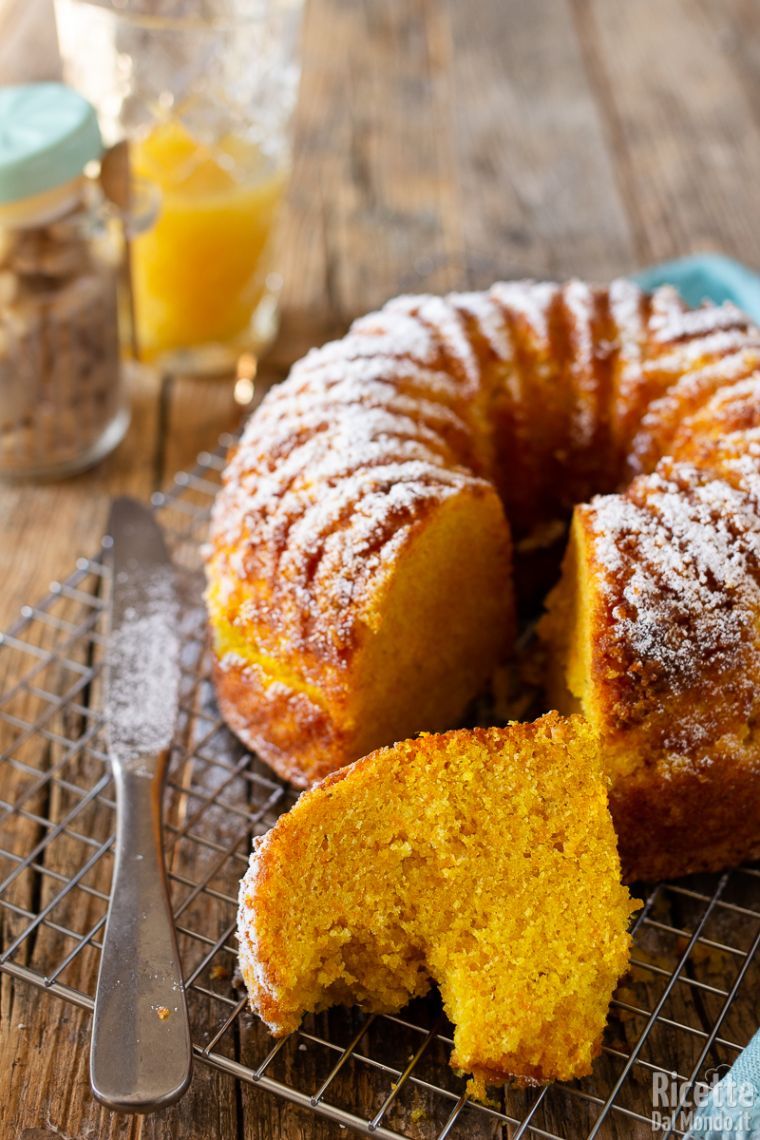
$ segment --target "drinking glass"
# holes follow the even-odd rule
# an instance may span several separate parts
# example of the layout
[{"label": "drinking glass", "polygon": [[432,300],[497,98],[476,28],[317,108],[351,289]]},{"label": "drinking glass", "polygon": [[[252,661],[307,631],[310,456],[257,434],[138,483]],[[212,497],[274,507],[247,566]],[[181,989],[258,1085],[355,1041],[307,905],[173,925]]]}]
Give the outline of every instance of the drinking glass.
[{"label": "drinking glass", "polygon": [[96,106],[106,144],[128,139],[132,172],[159,188],[160,208],[156,225],[133,241],[130,255],[138,352],[142,360],[157,360],[178,371],[227,371],[243,353],[257,357],[276,334],[281,277],[277,265],[276,225],[291,163],[290,125],[299,79],[298,48],[302,0],[55,0],[58,30],[65,77]]}]

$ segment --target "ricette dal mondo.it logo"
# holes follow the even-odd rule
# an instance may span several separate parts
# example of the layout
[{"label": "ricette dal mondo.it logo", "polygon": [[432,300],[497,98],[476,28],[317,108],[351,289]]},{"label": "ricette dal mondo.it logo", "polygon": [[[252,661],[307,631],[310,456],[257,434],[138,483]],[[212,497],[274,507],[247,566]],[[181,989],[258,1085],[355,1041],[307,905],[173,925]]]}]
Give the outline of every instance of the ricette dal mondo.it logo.
[{"label": "ricette dal mondo.it logo", "polygon": [[732,1079],[729,1066],[723,1065],[706,1070],[704,1081],[693,1082],[681,1079],[677,1073],[655,1072],[652,1078],[652,1132],[668,1132],[675,1129],[685,1132],[692,1131],[695,1135],[715,1133],[729,1137],[748,1132],[757,1095],[753,1082]]}]

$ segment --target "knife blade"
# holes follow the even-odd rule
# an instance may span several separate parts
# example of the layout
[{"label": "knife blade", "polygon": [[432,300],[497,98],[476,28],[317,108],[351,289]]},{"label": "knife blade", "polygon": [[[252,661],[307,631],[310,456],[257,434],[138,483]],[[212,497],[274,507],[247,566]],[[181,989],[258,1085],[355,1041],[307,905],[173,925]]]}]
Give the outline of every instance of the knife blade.
[{"label": "knife blade", "polygon": [[111,619],[106,655],[104,706],[108,747],[116,791],[116,849],[113,879],[97,987],[90,1054],[90,1084],[97,1099],[116,1111],[147,1112],[176,1101],[189,1086],[192,1054],[182,973],[162,851],[161,801],[179,701],[179,612],[174,571],[161,530],[149,510],[133,499],[120,498],[113,501],[109,523],[112,558]]}]

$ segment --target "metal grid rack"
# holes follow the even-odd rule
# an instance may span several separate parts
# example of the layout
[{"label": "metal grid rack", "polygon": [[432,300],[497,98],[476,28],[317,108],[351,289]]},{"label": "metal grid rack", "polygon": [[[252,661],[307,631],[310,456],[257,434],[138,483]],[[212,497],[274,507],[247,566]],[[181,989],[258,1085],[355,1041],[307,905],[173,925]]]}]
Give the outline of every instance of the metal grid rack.
[{"label": "metal grid rack", "polygon": [[[657,1072],[690,1085],[716,1067],[731,1064],[759,1024],[760,870],[752,867],[658,885],[643,892],[644,905],[635,921],[635,948],[630,975],[618,989],[601,1056],[590,1079],[536,1090],[506,1090],[501,1099],[484,1106],[468,1100],[465,1081],[450,1071],[451,1030],[435,997],[414,1003],[395,1018],[342,1010],[307,1018],[300,1031],[276,1043],[247,1009],[235,976],[235,895],[253,835],[263,833],[292,802],[294,795],[232,737],[218,717],[209,677],[199,552],[229,439],[223,438],[215,453],[202,453],[194,470],[176,477],[173,488],[153,500],[182,574],[185,603],[181,714],[174,746],[166,802],[166,841],[175,914],[186,976],[196,1059],[365,1134],[381,1137],[536,1136],[566,1140],[599,1136],[652,1137],[652,1078]],[[19,622],[1,639],[0,676],[13,681],[0,700],[0,915],[5,939],[0,969],[84,1009],[91,1010],[111,875],[114,805],[99,708],[107,569],[100,555],[85,560],[39,604],[24,608]],[[662,1136],[683,1135],[684,1118]]]}]

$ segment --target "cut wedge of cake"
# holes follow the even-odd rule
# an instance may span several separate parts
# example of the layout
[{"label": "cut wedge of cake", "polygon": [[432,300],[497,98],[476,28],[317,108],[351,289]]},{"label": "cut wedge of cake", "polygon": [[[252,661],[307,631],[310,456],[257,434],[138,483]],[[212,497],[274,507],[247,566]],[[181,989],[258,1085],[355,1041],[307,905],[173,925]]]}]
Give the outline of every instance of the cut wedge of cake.
[{"label": "cut wedge of cake", "polygon": [[377,751],[328,778],[301,799],[256,846],[240,892],[239,929],[241,968],[253,1008],[278,1036],[297,1028],[304,1013],[343,1003],[381,1012],[396,1011],[437,982],[455,1031],[451,1065],[474,1075],[477,1089],[510,1079],[533,1083],[586,1075],[599,1050],[611,994],[628,961],[628,921],[635,906],[620,881],[620,869],[601,763],[594,737],[581,718],[550,714],[533,723],[424,736]]}]

